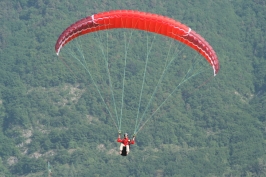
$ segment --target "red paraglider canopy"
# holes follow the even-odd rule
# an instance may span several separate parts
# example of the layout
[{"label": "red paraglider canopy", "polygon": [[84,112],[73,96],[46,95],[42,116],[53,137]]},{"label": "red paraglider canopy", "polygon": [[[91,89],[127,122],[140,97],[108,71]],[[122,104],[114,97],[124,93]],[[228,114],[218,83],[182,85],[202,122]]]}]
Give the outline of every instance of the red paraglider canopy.
[{"label": "red paraglider canopy", "polygon": [[82,19],[73,24],[66,29],[59,37],[57,41],[55,46],[55,50],[58,56],[62,47],[70,41],[78,36],[97,31],[118,28],[127,28],[147,31],[163,35],[172,38],[181,42],[185,44],[195,50],[199,52],[212,66],[214,71],[214,75],[218,74],[219,68],[219,63],[217,55],[213,49],[206,40],[190,28],[183,24],[173,19],[159,15],[155,14],[137,11],[129,10],[114,10],[112,11],[104,12],[93,15]]}]

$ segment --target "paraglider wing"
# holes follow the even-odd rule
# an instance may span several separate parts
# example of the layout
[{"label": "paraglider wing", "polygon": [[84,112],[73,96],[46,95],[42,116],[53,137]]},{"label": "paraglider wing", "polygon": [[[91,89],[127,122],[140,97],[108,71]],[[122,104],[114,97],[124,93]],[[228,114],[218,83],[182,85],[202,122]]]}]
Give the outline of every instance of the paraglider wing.
[{"label": "paraglider wing", "polygon": [[166,17],[160,15],[137,11],[127,10],[114,10],[112,11],[104,12],[93,15],[82,19],[73,24],[66,29],[59,37],[57,41],[55,46],[55,50],[58,56],[62,47],[73,39],[79,36],[93,32],[117,28],[127,28],[147,31],[163,35],[172,38],[181,42],[185,44],[195,50],[199,52],[210,64],[213,68],[214,74],[215,75],[219,72],[219,63],[217,55],[213,49],[206,40],[190,28],[183,24],[173,19]]}]

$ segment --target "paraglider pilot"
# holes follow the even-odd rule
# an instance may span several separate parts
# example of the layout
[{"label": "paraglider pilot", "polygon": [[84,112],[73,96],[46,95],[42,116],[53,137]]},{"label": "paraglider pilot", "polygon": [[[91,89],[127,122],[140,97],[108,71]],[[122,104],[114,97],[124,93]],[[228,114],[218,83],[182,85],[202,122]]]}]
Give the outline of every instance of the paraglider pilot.
[{"label": "paraglider pilot", "polygon": [[117,142],[121,143],[120,148],[119,154],[122,155],[126,156],[126,154],[127,156],[130,150],[130,145],[135,143],[135,136],[134,134],[132,140],[130,140],[127,133],[124,133],[124,137],[122,140],[120,136],[121,134],[120,130],[119,132],[117,140]]}]

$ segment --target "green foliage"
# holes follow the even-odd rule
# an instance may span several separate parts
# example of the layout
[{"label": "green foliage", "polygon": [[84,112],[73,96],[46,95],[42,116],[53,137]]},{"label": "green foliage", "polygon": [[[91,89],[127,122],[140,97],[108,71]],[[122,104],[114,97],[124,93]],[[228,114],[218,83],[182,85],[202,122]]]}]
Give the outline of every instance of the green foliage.
[{"label": "green foliage", "polygon": [[20,174],[20,175],[24,174],[33,173],[45,170],[46,168],[46,166],[44,160],[40,159],[34,159],[26,157],[21,158],[23,159],[19,159],[19,162],[13,166],[13,172],[16,174]]},{"label": "green foliage", "polygon": [[[205,176],[266,176],[266,145],[266,118],[265,114],[266,102],[266,44],[265,40],[266,16],[264,0],[248,1],[240,0],[235,1],[185,0],[170,0],[166,1],[152,0],[133,1],[129,0],[100,1],[82,0],[12,0],[1,0],[0,5],[0,154],[0,176],[47,176],[47,161],[52,165],[52,176],[118,176]],[[192,57],[201,58],[179,44],[177,53],[170,49],[170,56],[177,57],[171,65],[156,93],[144,119],[147,123],[137,135],[136,144],[131,146],[131,151],[128,157],[120,157],[116,140],[117,133],[116,126],[117,120],[114,109],[108,110],[106,106],[113,107],[106,64],[102,56],[108,53],[109,67],[113,85],[118,115],[122,104],[121,98],[125,51],[129,53],[126,67],[125,92],[122,125],[122,132],[133,133],[137,116],[136,110],[140,106],[140,113],[144,113],[153,91],[162,73],[170,42],[164,38],[156,37],[157,41],[141,32],[134,32],[129,48],[125,50],[124,40],[129,41],[130,34],[115,29],[107,37],[105,32],[88,36],[84,44],[83,38],[70,49],[79,53],[76,46],[85,47],[84,53],[87,57],[88,67],[99,89],[97,90],[87,71],[68,54],[66,50],[62,50],[62,57],[56,57],[54,45],[60,33],[68,26],[80,18],[99,12],[113,9],[135,9],[165,15],[176,19],[189,26],[203,36],[214,48],[219,58],[221,69],[215,79],[210,79],[211,69],[190,80],[177,89],[160,109],[153,115],[156,110],[178,84],[191,65],[195,64]],[[142,105],[138,104],[148,46],[152,46],[143,90]],[[101,90],[102,98],[98,95]],[[99,42],[103,49],[99,49]]]}]

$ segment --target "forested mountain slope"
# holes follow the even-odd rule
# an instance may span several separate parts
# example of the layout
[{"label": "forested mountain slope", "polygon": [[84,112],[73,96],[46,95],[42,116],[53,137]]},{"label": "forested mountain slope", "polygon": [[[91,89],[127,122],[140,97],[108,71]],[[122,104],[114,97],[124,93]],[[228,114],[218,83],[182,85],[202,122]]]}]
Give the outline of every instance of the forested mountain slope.
[{"label": "forested mountain slope", "polygon": [[[243,0],[231,1],[189,0],[143,0],[134,2],[130,0],[97,1],[87,0],[0,0],[0,153],[0,176],[48,176],[48,161],[53,176],[169,176],[266,176],[266,149],[265,145],[266,127],[266,41],[266,5],[264,0],[247,1]],[[211,66],[206,65],[207,74],[190,79],[179,88],[155,115],[151,117],[137,135],[136,144],[132,145],[130,155],[124,158],[118,155],[119,145],[116,141],[117,129],[106,108],[93,84],[92,80],[82,66],[71,64],[65,55],[57,58],[54,48],[57,38],[65,28],[79,19],[97,13],[114,9],[130,9],[154,13],[170,17],[187,25],[204,37],[215,50],[220,62],[220,71],[214,78]],[[157,81],[150,77],[160,78],[160,67],[165,66],[160,57],[167,54],[167,46],[160,46],[160,41],[152,43],[153,39],[143,37],[141,32],[132,34],[136,41],[130,44],[130,49],[125,50],[123,39],[129,39],[130,33],[113,32],[106,38],[115,41],[109,44],[103,43],[103,47],[111,54],[110,61],[123,58],[127,52],[140,60],[131,60],[129,56],[126,84],[124,114],[121,130],[133,134],[136,114],[132,110],[138,106],[138,98],[135,94],[140,91],[147,52],[146,48],[152,47],[151,61],[155,63],[146,71],[150,73],[145,80],[144,92],[143,101],[147,100],[153,94],[148,88],[154,88]],[[174,85],[178,85],[177,77],[187,72],[170,69],[170,75],[162,82],[167,88],[160,87],[148,112],[152,114],[169,94]],[[99,88],[107,93],[108,78],[103,78],[99,73],[103,65],[98,58],[102,53],[93,49],[96,42],[88,43],[89,52],[93,52],[89,59],[94,58],[91,68]],[[182,69],[188,65],[188,58],[203,58],[186,48],[181,50],[175,64]],[[121,91],[121,81],[114,80],[115,93]],[[120,64],[108,66],[115,68],[112,72],[120,71]],[[112,99],[103,95],[109,107]],[[121,44],[114,38],[121,39]],[[118,78],[123,75],[116,74]],[[194,66],[193,61],[189,66]],[[142,113],[144,108],[140,106]]]}]

